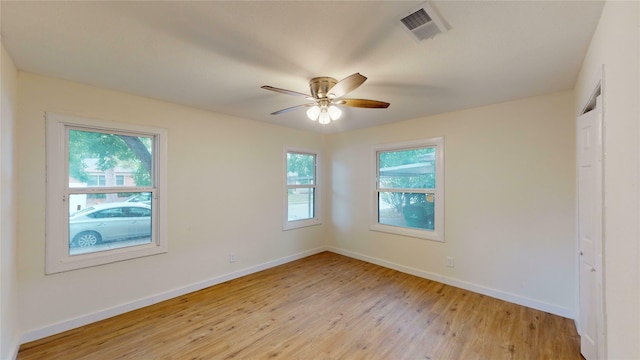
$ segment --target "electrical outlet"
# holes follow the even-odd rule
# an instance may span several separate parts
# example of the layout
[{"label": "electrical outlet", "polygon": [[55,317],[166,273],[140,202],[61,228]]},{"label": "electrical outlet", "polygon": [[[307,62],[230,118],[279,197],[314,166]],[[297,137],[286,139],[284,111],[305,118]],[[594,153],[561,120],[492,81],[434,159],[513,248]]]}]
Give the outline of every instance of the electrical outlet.
[{"label": "electrical outlet", "polygon": [[454,266],[454,258],[452,257],[447,257],[447,267],[449,267],[453,268]]},{"label": "electrical outlet", "polygon": [[237,261],[236,254],[234,253],[230,253],[229,256],[229,262],[232,263],[236,262]]}]

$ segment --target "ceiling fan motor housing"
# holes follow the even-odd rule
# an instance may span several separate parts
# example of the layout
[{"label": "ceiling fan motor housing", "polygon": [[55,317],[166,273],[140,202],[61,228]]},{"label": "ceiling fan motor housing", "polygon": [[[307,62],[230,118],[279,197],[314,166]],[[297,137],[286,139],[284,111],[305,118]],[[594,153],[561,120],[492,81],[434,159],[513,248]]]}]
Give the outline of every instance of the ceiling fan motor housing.
[{"label": "ceiling fan motor housing", "polygon": [[312,96],[317,99],[326,98],[330,89],[337,84],[337,80],[333,78],[329,77],[316,77],[311,79],[309,83],[310,91]]}]

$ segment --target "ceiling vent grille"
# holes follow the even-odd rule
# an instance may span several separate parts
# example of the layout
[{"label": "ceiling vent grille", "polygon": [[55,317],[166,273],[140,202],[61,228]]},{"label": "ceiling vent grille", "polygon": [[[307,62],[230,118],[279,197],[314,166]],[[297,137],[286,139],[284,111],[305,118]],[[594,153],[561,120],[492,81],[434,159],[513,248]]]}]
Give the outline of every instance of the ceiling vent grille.
[{"label": "ceiling vent grille", "polygon": [[432,38],[437,35],[446,31],[450,28],[439,15],[435,9],[427,3],[424,3],[421,7],[413,11],[408,15],[400,19],[404,29],[418,42]]}]

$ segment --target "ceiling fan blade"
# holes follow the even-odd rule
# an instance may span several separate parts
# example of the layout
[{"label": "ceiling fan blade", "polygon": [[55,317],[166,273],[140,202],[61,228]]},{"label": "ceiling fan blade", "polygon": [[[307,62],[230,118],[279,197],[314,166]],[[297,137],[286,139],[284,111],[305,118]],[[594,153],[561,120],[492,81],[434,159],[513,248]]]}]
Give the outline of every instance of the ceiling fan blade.
[{"label": "ceiling fan blade", "polygon": [[299,105],[287,108],[271,113],[271,115],[276,115],[288,112],[302,108],[307,107],[309,107],[315,105],[314,103],[309,103],[311,104],[307,104]]},{"label": "ceiling fan blade", "polygon": [[343,96],[359,87],[363,83],[365,82],[367,78],[359,73],[355,73],[341,80],[328,91],[327,97],[332,98],[330,99],[337,98]]},{"label": "ceiling fan blade", "polygon": [[361,99],[340,99],[333,102],[335,104],[348,106],[352,107],[369,108],[389,108],[390,103],[375,100]]},{"label": "ceiling fan blade", "polygon": [[294,91],[278,88],[266,85],[260,87],[263,89],[268,90],[284,94],[304,97],[313,100],[313,99],[310,95]]}]

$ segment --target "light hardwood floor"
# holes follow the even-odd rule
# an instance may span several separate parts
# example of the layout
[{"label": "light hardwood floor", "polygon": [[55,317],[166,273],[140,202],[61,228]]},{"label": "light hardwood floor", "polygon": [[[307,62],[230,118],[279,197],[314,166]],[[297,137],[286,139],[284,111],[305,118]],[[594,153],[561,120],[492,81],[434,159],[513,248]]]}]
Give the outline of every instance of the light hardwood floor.
[{"label": "light hardwood floor", "polygon": [[579,339],[572,320],[560,317],[332,253],[325,252],[89,325],[20,346],[19,359],[271,359],[581,359],[579,352]]}]

